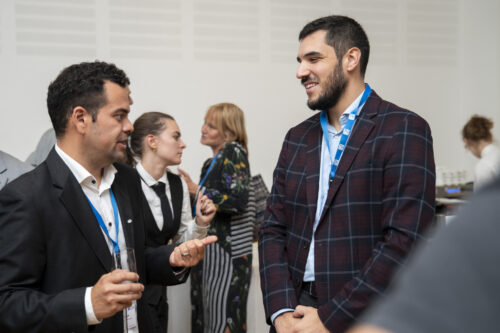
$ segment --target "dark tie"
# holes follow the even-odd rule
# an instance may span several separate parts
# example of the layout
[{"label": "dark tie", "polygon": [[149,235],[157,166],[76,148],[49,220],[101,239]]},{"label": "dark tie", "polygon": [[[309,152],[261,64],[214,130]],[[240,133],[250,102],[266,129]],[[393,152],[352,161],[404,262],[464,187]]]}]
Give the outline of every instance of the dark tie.
[{"label": "dark tie", "polygon": [[169,202],[167,197],[166,194],[165,187],[166,189],[165,183],[161,182],[159,182],[156,184],[151,186],[152,190],[153,189],[160,199],[161,203],[161,207],[164,223],[163,227],[164,231],[168,226],[172,225],[172,218],[173,218]]}]

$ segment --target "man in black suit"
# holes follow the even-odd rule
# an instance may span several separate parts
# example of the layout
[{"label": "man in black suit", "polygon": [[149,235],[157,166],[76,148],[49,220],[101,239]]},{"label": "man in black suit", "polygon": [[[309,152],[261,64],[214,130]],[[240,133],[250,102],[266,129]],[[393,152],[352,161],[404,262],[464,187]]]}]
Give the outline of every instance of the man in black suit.
[{"label": "man in black suit", "polygon": [[[101,62],[76,64],[64,69],[49,87],[47,101],[49,113],[57,138],[57,144],[40,166],[6,186],[0,193],[0,332],[124,332],[125,321],[129,332],[150,332],[151,328],[145,304],[140,300],[145,283],[169,284],[176,283],[185,278],[187,267],[193,266],[203,257],[204,247],[217,238],[190,241],[177,246],[145,247],[144,217],[137,177],[133,170],[116,162],[125,159],[128,134],[134,129],[128,118],[131,103],[129,80],[124,72],[113,65]],[[120,253],[124,260],[126,247],[134,247],[137,264],[137,274],[124,269],[113,270],[113,253]],[[127,319],[123,318],[122,310],[127,308]]]}]

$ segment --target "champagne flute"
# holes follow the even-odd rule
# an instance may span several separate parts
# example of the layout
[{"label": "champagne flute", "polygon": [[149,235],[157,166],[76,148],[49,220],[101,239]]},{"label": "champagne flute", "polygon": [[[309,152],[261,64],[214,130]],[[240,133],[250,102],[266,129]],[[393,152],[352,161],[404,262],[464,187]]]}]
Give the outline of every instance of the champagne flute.
[{"label": "champagne flute", "polygon": [[[112,270],[118,269],[122,269],[137,273],[137,268],[135,255],[134,248],[127,247],[126,249],[121,249],[119,253],[113,253]],[[137,321],[136,302],[134,301],[131,307],[123,309],[123,318],[124,332],[128,332],[129,326],[137,326]]]}]

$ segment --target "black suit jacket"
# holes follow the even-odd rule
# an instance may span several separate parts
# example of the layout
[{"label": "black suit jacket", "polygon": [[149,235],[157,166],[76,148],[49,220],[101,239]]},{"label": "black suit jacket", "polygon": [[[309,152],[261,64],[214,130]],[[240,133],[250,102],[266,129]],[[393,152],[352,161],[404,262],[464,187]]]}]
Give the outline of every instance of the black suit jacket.
[{"label": "black suit jacket", "polygon": [[[53,149],[46,161],[34,170],[24,175],[8,185],[0,193],[0,332],[123,332],[121,312],[97,325],[87,326],[84,304],[85,288],[95,284],[102,275],[110,271],[112,264],[112,258],[105,239],[81,187],[69,169]],[[174,284],[179,281],[168,262],[173,246],[163,246],[155,248],[147,248],[145,242],[144,219],[144,208],[140,199],[140,191],[134,170],[126,166],[116,164],[117,171],[112,187],[117,200],[122,226],[127,246],[135,248],[137,268],[141,283]],[[144,303],[138,300],[138,320],[141,333],[152,331]]]}]

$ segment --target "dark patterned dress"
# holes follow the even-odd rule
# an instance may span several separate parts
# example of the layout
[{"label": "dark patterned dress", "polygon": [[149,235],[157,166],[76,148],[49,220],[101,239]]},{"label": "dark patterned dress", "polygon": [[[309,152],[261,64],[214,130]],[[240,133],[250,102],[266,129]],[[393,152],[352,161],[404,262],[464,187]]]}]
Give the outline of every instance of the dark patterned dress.
[{"label": "dark patterned dress", "polygon": [[[213,167],[203,185],[206,189],[205,194],[212,199],[218,209],[207,235],[217,235],[219,241],[206,247],[204,260],[191,270],[192,331],[198,333],[222,333],[227,326],[231,332],[246,332],[246,308],[250,283],[252,256],[252,222],[244,218],[248,203],[250,179],[250,173],[247,155],[241,145],[235,142],[228,142],[221,150]],[[201,180],[205,176],[212,159],[208,159],[204,164],[201,174]]]}]

